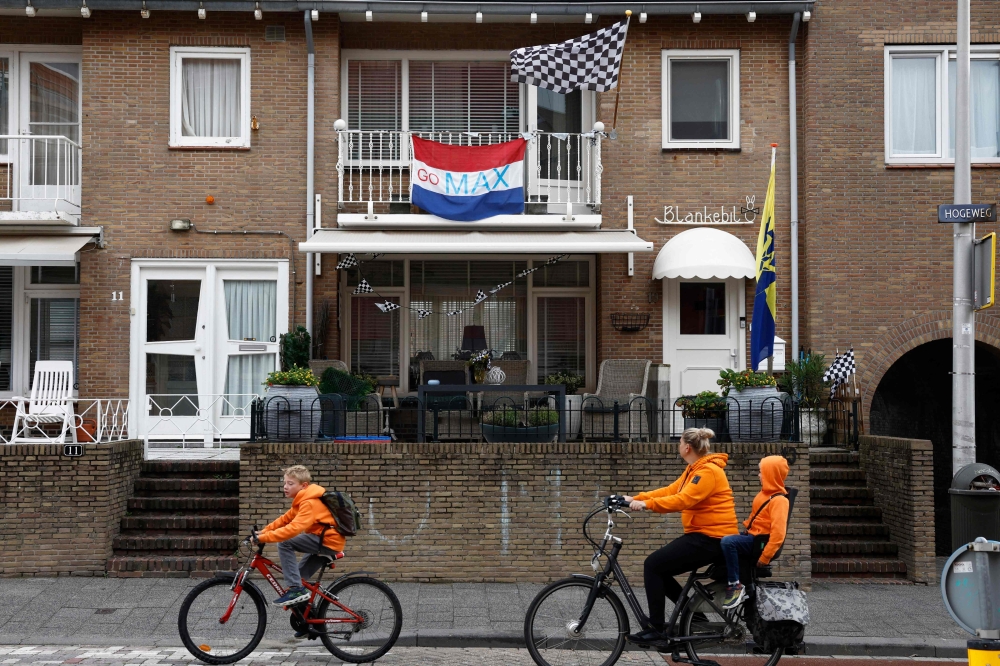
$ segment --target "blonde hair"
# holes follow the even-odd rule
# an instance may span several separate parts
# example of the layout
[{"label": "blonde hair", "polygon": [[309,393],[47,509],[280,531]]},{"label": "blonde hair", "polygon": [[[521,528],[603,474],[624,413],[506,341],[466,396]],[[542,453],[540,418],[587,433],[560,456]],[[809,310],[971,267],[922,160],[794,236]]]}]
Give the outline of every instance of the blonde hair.
[{"label": "blonde hair", "polygon": [[681,436],[681,442],[685,443],[692,447],[695,453],[700,456],[707,454],[710,450],[710,441],[715,435],[714,431],[708,428],[687,428]]},{"label": "blonde hair", "polygon": [[284,476],[289,477],[300,483],[307,483],[311,482],[311,475],[308,469],[302,465],[294,465],[284,470]]}]

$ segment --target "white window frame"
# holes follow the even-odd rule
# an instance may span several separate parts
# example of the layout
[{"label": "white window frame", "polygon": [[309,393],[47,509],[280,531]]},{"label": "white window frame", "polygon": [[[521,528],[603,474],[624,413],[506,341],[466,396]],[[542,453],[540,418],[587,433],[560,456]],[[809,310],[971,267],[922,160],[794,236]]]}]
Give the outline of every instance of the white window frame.
[{"label": "white window frame", "polygon": [[[251,120],[250,97],[250,59],[251,51],[249,47],[170,47],[170,147],[219,148],[249,148],[251,144],[250,139],[250,124]],[[240,61],[241,83],[241,116],[240,121],[241,135],[237,137],[187,137],[182,134],[181,114],[182,110],[182,62],[185,58],[200,59],[231,59]]]},{"label": "white window frame", "polygon": [[[661,95],[662,149],[739,149],[741,144],[740,107],[740,49],[691,50],[685,49],[662,49],[661,54]],[[670,63],[675,60],[728,60],[730,77],[729,86],[729,99],[730,103],[729,114],[730,136],[729,140],[671,140],[670,135]]]},{"label": "white window frame", "polygon": [[[954,165],[954,157],[947,157],[950,147],[950,107],[948,100],[950,86],[948,64],[956,58],[956,48],[952,46],[905,46],[886,46],[884,52],[884,158],[886,165]],[[934,155],[918,155],[892,154],[892,62],[895,58],[934,57],[936,61],[936,107],[937,111],[936,134],[936,149]],[[971,59],[992,60],[1000,60],[1000,45],[972,45],[971,50]],[[972,162],[976,164],[1000,164],[1000,157],[988,158],[980,158],[973,157]]]}]

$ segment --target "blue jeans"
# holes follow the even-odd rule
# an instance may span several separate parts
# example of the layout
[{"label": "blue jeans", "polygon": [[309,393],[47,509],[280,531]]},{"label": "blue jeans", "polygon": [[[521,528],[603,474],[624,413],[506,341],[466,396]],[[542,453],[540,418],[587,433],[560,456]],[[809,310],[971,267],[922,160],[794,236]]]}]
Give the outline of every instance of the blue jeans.
[{"label": "blue jeans", "polygon": [[[323,559],[315,556],[323,546],[318,535],[303,533],[277,544],[281,567],[286,588],[302,587],[302,577],[308,580],[324,563]],[[299,562],[297,552],[309,554]]]},{"label": "blue jeans", "polygon": [[726,562],[729,584],[732,585],[739,582],[740,560],[741,555],[747,557],[752,555],[753,545],[754,539],[753,535],[729,535],[721,539],[721,546]]}]

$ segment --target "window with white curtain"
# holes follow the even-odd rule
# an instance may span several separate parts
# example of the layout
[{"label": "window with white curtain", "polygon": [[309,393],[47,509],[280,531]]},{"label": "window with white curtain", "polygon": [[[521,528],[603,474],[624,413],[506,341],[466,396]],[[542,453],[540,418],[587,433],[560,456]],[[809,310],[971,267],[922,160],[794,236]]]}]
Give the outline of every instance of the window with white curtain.
[{"label": "window with white curtain", "polygon": [[739,50],[721,50],[663,50],[661,81],[662,119],[662,148],[740,148],[739,68]]},{"label": "window with white curtain", "polygon": [[[957,82],[957,66],[954,48],[905,46],[886,48],[886,109],[885,113],[886,161],[891,164],[953,164],[955,151],[955,105]],[[972,161],[982,163],[1000,163],[1000,48],[975,45],[972,54],[970,88],[970,114],[972,142]]]},{"label": "window with white curtain", "polygon": [[[510,81],[509,55],[489,52],[346,52],[343,56],[343,114],[350,130],[411,130],[430,136],[439,132],[470,133],[517,133],[520,125],[520,107],[519,84]],[[452,141],[465,140],[455,136]]]},{"label": "window with white curtain", "polygon": [[231,48],[171,47],[170,145],[176,147],[248,147],[250,143],[250,48]]},{"label": "window with white curtain", "polygon": [[[238,341],[273,341],[277,334],[277,282],[273,280],[223,280],[229,340]],[[229,415],[249,402],[248,396],[258,393],[268,374],[275,369],[276,359],[273,353],[231,354],[228,359],[225,387],[226,398],[223,407],[223,415]]]}]

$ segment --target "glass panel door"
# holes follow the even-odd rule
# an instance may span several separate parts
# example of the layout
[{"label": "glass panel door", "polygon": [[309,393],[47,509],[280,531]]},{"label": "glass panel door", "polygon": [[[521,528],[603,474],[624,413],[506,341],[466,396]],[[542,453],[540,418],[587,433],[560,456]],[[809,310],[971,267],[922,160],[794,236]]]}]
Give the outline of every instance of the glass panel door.
[{"label": "glass panel door", "polygon": [[30,297],[29,379],[34,377],[34,369],[36,361],[61,360],[72,361],[74,370],[74,389],[78,389],[79,365],[78,351],[79,333],[79,298],[46,298]]},{"label": "glass panel door", "polygon": [[219,362],[224,364],[224,393],[221,405],[221,416],[249,420],[250,406],[255,397],[263,394],[263,385],[268,374],[276,369],[278,348],[277,309],[277,280],[241,279],[251,276],[220,271],[224,311],[220,310],[225,320],[220,332],[224,331],[224,349]]},{"label": "glass panel door", "polygon": [[586,380],[586,351],[587,347],[586,332],[586,297],[572,297],[538,296],[536,321],[537,329],[537,383],[544,383],[547,376],[556,373],[576,375]]},{"label": "glass panel door", "polygon": [[22,134],[62,138],[20,142],[17,158],[20,171],[20,209],[25,210],[57,210],[79,211],[81,118],[82,101],[81,92],[81,57],[71,54],[42,54],[28,53],[21,56],[20,114]]}]

